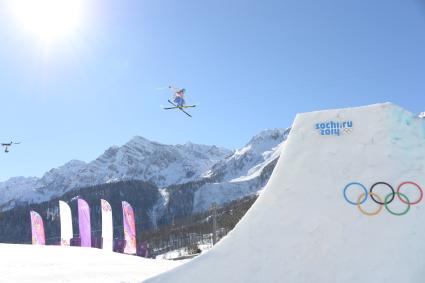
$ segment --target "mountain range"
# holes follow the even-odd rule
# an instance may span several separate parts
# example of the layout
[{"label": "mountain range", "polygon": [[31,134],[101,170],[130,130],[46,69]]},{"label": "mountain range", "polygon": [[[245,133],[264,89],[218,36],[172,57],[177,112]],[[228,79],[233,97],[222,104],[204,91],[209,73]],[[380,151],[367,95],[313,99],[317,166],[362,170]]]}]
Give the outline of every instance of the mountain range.
[{"label": "mountain range", "polygon": [[279,146],[287,137],[289,130],[279,129],[262,131],[251,139],[243,148],[234,151],[216,146],[201,145],[188,142],[182,145],[166,145],[137,136],[122,146],[112,146],[96,159],[88,163],[77,160],[72,160],[64,165],[46,172],[41,178],[33,177],[16,177],[0,183],[0,210],[4,211],[23,203],[39,203],[62,195],[76,189],[110,183],[132,180],[144,181],[156,186],[161,193],[162,199],[156,207],[157,213],[163,210],[169,200],[168,188],[201,181],[203,185],[198,188],[194,193],[192,210],[201,211],[206,209],[213,203],[221,204],[256,192],[264,185],[266,180],[262,176],[263,171],[279,157]]}]

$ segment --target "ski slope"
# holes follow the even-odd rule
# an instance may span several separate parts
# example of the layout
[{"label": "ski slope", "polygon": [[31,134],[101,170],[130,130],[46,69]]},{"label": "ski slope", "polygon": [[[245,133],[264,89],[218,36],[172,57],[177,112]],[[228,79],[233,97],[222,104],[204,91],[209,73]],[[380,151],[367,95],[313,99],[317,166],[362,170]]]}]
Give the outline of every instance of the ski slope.
[{"label": "ski slope", "polygon": [[45,283],[54,282],[84,282],[127,283],[140,282],[140,281],[177,266],[182,263],[173,261],[145,259],[139,257],[115,253],[92,248],[49,246],[17,245],[6,244],[0,244],[0,282],[5,283],[28,283],[41,282]]},{"label": "ski slope", "polygon": [[[148,283],[227,282],[237,283],[334,282],[342,283],[367,282],[425,282],[425,199],[414,205],[422,196],[420,190],[412,184],[405,184],[400,189],[401,195],[394,195],[394,200],[385,207],[374,202],[370,196],[365,197],[361,185],[349,185],[343,195],[345,187],[352,182],[362,183],[367,193],[372,185],[378,182],[386,182],[396,190],[399,185],[406,181],[412,181],[425,188],[425,122],[409,112],[391,103],[363,107],[307,113],[297,115],[288,139],[283,145],[281,157],[263,193],[231,233],[210,251],[179,267],[144,281]],[[379,183],[373,190],[375,199],[391,200],[391,188]],[[348,202],[358,203],[366,201],[358,206]],[[403,215],[394,215],[388,211],[398,214],[407,213]],[[404,204],[401,199],[412,204]],[[338,128],[341,134],[336,134]]]}]

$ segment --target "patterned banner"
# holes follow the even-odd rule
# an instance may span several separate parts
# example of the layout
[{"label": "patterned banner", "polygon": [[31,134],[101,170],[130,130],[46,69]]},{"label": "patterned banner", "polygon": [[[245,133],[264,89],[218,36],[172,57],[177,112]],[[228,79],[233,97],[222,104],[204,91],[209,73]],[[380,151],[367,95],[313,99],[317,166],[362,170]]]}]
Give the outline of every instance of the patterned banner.
[{"label": "patterned banner", "polygon": [[136,242],[136,233],[135,224],[134,213],[133,209],[130,204],[124,201],[122,202],[123,216],[124,235],[126,242],[124,249],[124,253],[129,254],[136,254],[137,249]]},{"label": "patterned banner", "polygon": [[66,202],[62,201],[59,201],[60,216],[61,230],[61,245],[64,246],[70,246],[70,241],[73,236],[72,217],[71,210],[69,206]]},{"label": "patterned banner", "polygon": [[105,200],[101,199],[102,219],[102,230],[103,248],[104,250],[113,251],[113,226],[112,209],[109,203]]},{"label": "patterned banner", "polygon": [[78,207],[79,225],[79,229],[81,241],[81,247],[91,247],[91,230],[90,215],[90,211],[88,203],[84,200],[82,199],[78,199]]},{"label": "patterned banner", "polygon": [[45,245],[45,235],[43,221],[41,217],[38,213],[34,211],[30,211],[31,220],[32,232],[32,244],[35,245]]}]

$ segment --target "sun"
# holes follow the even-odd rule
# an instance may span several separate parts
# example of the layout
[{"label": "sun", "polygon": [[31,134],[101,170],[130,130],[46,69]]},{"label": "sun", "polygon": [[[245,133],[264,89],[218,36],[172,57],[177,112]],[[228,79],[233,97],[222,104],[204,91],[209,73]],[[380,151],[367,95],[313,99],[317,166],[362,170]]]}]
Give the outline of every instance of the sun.
[{"label": "sun", "polygon": [[67,38],[78,31],[81,25],[83,13],[83,4],[84,0],[12,0],[12,11],[18,23],[23,29],[44,42],[51,42],[63,38]]}]

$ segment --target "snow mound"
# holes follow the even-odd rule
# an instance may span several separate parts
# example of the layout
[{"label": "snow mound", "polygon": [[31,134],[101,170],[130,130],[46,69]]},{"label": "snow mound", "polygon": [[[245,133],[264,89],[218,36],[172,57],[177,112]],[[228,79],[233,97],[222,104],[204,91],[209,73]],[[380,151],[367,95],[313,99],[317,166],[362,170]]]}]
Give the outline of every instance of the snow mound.
[{"label": "snow mound", "polygon": [[[368,191],[376,182],[386,182],[396,189],[402,182],[411,181],[425,188],[425,120],[391,103],[363,107],[307,113],[297,115],[287,141],[283,144],[281,156],[264,191],[256,202],[231,233],[210,251],[175,269],[145,281],[150,283],[225,282],[239,283],[276,282],[342,282],[346,283],[363,282],[425,282],[425,242],[425,200],[411,206],[405,215],[394,215],[390,212],[401,214],[410,206],[403,203],[400,198],[414,203],[421,198],[420,192],[414,185],[406,184],[400,190],[406,197],[397,195],[387,207],[374,203],[370,196],[359,207],[346,201],[343,193],[346,186],[352,182],[360,182]],[[356,202],[364,200],[362,189],[358,184],[347,187],[346,196],[349,201]],[[378,184],[373,192],[382,199],[391,200],[391,190],[386,185]],[[366,215],[376,211],[378,215]]]}]

